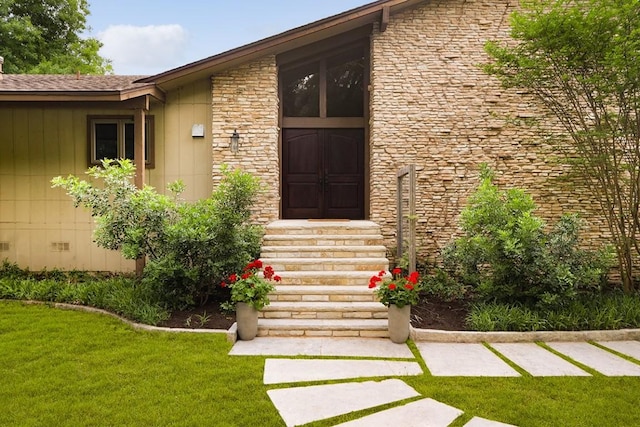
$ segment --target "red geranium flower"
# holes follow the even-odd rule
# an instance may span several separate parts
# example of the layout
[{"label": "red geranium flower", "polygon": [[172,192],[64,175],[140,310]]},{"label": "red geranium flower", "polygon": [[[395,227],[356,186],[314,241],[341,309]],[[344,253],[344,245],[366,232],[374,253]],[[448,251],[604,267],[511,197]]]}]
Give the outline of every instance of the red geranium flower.
[{"label": "red geranium flower", "polygon": [[223,288],[227,287],[227,283],[223,281],[223,282],[219,285]]},{"label": "red geranium flower", "polygon": [[263,273],[265,278],[267,279],[271,279],[273,277],[274,273],[274,271],[272,267],[270,266],[266,266],[264,269]]},{"label": "red geranium flower", "polygon": [[417,272],[412,272],[407,279],[409,282],[415,285],[418,282],[419,278],[419,273]]},{"label": "red geranium flower", "polygon": [[276,282],[280,282],[282,280],[280,276],[276,275],[274,277],[273,275],[273,280]]},{"label": "red geranium flower", "polygon": [[237,280],[237,275],[234,273],[229,276],[229,280],[231,283],[235,283]]},{"label": "red geranium flower", "polygon": [[378,277],[383,277],[386,273],[386,271],[382,270],[378,273]]},{"label": "red geranium flower", "polygon": [[405,287],[405,289],[409,290],[413,290],[414,288],[415,287],[411,284],[407,284],[403,287]]},{"label": "red geranium flower", "polygon": [[396,285],[392,283],[388,286],[390,290],[394,290],[396,289]]},{"label": "red geranium flower", "polygon": [[249,272],[245,272],[247,273],[242,274],[241,278],[244,279],[246,279],[250,277],[251,275],[251,273]]},{"label": "red geranium flower", "polygon": [[258,259],[253,262],[254,268],[262,268],[263,264],[261,260]]},{"label": "red geranium flower", "polygon": [[395,268],[392,270],[392,274],[394,275],[398,275],[402,273],[402,269],[400,268]]},{"label": "red geranium flower", "polygon": [[372,281],[369,284],[369,288],[374,288],[376,287],[376,283]]}]

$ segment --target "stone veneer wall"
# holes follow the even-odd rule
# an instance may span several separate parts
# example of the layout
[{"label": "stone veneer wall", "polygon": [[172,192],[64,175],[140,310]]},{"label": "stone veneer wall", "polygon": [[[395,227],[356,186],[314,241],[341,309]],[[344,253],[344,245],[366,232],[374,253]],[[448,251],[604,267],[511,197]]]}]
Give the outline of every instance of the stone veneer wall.
[{"label": "stone veneer wall", "polygon": [[[214,186],[220,179],[220,166],[225,164],[231,167],[236,167],[260,177],[265,188],[254,210],[254,220],[262,224],[278,219],[280,202],[279,187],[279,171],[278,84],[277,69],[274,55],[243,65],[212,77],[212,125],[213,147],[213,174]],[[239,153],[230,152],[230,137],[235,128],[241,136]]]},{"label": "stone veneer wall", "polygon": [[497,171],[496,183],[502,187],[521,187],[531,194],[539,207],[537,214],[549,221],[554,221],[564,212],[580,212],[589,219],[589,228],[584,235],[594,242],[602,242],[607,233],[605,224],[594,212],[594,201],[585,190],[563,191],[552,179],[562,174],[565,168],[551,163],[550,147],[541,142],[529,128],[510,125],[504,118],[507,113],[522,118],[532,117],[537,107],[526,94],[503,90],[497,80],[484,74],[478,65],[488,60],[482,46],[487,40],[507,39],[509,34],[508,17],[517,2],[486,0],[432,0],[418,7],[393,16],[385,32],[374,31],[371,48],[372,66],[370,157],[371,189],[370,219],[381,224],[387,247],[395,247],[395,214],[396,170],[413,162],[418,167],[418,250],[431,259],[456,234],[458,217],[467,197],[478,185],[478,164],[486,162]]}]

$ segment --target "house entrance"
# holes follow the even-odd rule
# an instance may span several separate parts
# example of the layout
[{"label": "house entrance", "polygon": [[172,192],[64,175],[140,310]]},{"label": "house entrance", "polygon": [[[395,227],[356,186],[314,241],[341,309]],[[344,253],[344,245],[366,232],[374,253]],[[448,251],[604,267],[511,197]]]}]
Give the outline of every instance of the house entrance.
[{"label": "house entrance", "polygon": [[337,219],[364,219],[364,129],[284,129],[282,138],[283,180],[283,217],[287,219],[314,219],[318,218]]},{"label": "house entrance", "polygon": [[366,138],[368,92],[364,90],[369,80],[368,35],[362,39],[364,33],[356,33],[357,38],[348,43],[338,39],[279,55],[277,59],[280,72],[279,84],[281,124],[281,165],[282,219],[365,219],[365,211],[367,166],[365,160],[367,153]]}]

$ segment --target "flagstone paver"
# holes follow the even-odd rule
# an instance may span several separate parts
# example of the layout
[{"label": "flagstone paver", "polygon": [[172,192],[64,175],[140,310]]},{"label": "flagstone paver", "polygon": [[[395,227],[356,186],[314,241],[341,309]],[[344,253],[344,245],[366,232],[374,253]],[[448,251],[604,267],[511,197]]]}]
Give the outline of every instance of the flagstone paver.
[{"label": "flagstone paver", "polygon": [[245,355],[290,356],[324,356],[347,357],[394,358],[413,359],[414,355],[406,344],[394,344],[388,339],[364,338],[286,338],[260,337],[250,341],[239,341],[235,343],[229,355]]},{"label": "flagstone paver", "polygon": [[626,355],[632,357],[637,360],[640,360],[640,341],[602,341],[597,343],[601,345]]},{"label": "flagstone paver", "polygon": [[456,418],[463,414],[463,411],[429,398],[427,398],[410,403],[380,412],[352,421],[338,425],[338,427],[389,427],[393,426],[412,427],[445,427],[452,423]]},{"label": "flagstone paver", "polygon": [[287,426],[295,426],[385,404],[419,396],[415,390],[399,379],[390,379],[378,382],[370,381],[288,388],[282,389],[275,389],[266,391]]},{"label": "flagstone paver", "polygon": [[264,384],[274,384],[313,381],[389,376],[398,376],[419,375],[423,373],[418,363],[414,362],[389,361],[385,360],[338,360],[316,359],[266,359],[264,373]]},{"label": "flagstone paver", "polygon": [[529,373],[534,376],[590,376],[590,374],[558,356],[539,346],[534,343],[495,343],[490,345],[504,356]]},{"label": "flagstone paver", "polygon": [[485,376],[508,377],[520,376],[520,374],[512,368],[505,362],[492,352],[481,344],[455,343],[441,343],[419,342],[416,345],[432,375],[437,376]]},{"label": "flagstone paver", "polygon": [[464,427],[517,427],[512,425],[489,420],[479,417],[473,417],[469,422],[464,425]]},{"label": "flagstone paver", "polygon": [[548,342],[547,345],[557,351],[607,376],[640,376],[640,365],[635,364],[588,343],[584,342]]}]

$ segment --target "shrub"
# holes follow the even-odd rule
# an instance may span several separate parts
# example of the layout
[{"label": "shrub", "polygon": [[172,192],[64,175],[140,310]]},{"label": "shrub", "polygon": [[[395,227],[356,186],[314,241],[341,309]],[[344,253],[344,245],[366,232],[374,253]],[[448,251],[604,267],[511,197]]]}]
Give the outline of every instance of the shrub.
[{"label": "shrub", "polygon": [[578,232],[581,222],[577,215],[564,215],[550,232],[545,232],[545,222],[533,214],[536,207],[531,197],[520,189],[499,190],[493,183],[493,172],[484,164],[481,170],[481,184],[461,214],[461,225],[464,235],[447,246],[443,252],[443,265],[451,276],[475,288],[482,299],[490,301],[521,303],[530,306],[558,306],[572,300],[581,292],[596,290],[603,284],[611,261],[610,251],[593,252],[580,249]]},{"label": "shrub", "polygon": [[157,324],[168,317],[168,313],[149,290],[132,277],[110,275],[106,278],[104,275],[73,272],[68,273],[57,271],[54,278],[42,278],[50,272],[30,272],[26,270],[21,270],[17,265],[5,263],[0,271],[0,298],[65,303],[86,305],[107,310],[121,315],[132,320],[153,325]]},{"label": "shrub", "polygon": [[53,187],[63,187],[74,200],[76,206],[82,205],[90,209],[97,222],[94,238],[98,246],[119,251],[128,259],[148,258],[142,281],[169,309],[181,309],[194,304],[204,304],[216,291],[216,285],[231,272],[239,270],[259,253],[262,229],[249,224],[251,206],[259,190],[258,180],[250,175],[239,170],[231,171],[223,167],[221,182],[210,198],[192,203],[183,202],[178,198],[185,186],[179,181],[169,184],[168,188],[174,197],[159,194],[151,187],[137,188],[131,183],[135,168],[130,160],[104,160],[101,167],[90,168],[87,173],[92,177],[104,181],[104,187],[100,188],[73,176],[53,178]]},{"label": "shrub", "polygon": [[482,331],[496,331],[577,330],[605,330],[640,327],[640,299],[638,294],[626,295],[620,292],[612,292],[580,296],[564,306],[551,308],[531,308],[516,304],[492,303],[483,303],[474,305],[467,318],[467,324],[470,329]]}]

